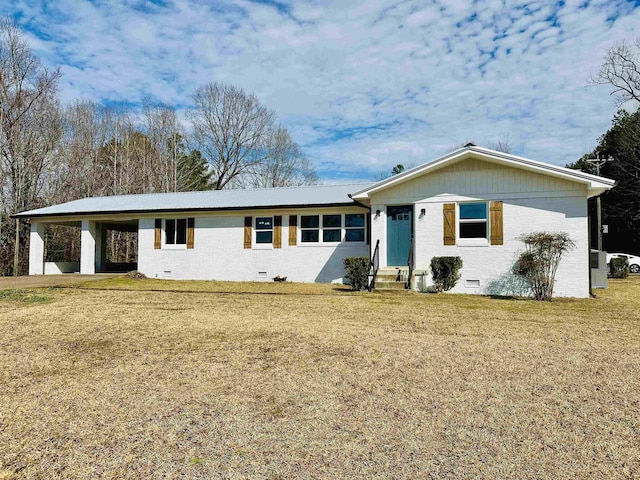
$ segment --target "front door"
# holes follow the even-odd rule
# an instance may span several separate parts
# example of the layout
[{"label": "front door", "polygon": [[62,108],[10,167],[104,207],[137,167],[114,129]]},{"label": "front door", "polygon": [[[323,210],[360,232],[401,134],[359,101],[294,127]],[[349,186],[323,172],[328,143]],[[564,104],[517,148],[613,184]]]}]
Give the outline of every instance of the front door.
[{"label": "front door", "polygon": [[387,206],[387,266],[403,266],[407,264],[411,240],[412,228],[412,219],[413,205],[406,205],[402,206]]}]

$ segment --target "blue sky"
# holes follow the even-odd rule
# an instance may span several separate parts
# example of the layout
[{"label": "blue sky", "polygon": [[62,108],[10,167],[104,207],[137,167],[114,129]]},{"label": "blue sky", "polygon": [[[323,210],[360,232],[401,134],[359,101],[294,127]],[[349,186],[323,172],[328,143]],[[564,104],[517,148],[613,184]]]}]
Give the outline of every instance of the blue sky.
[{"label": "blue sky", "polygon": [[214,80],[233,84],[257,95],[264,105],[274,110],[327,182],[369,178],[399,163],[409,165],[427,162],[470,140],[481,146],[507,137],[516,154],[562,165],[591,150],[609,125],[616,106],[606,87],[587,87],[588,76],[596,73],[607,49],[622,38],[633,42],[639,33],[640,3],[619,0],[506,2],[502,1],[286,1],[282,0],[230,1],[143,0],[55,1],[15,0],[0,4],[0,14],[12,16],[26,31],[32,47],[47,66],[62,66],[61,96],[65,104],[79,98],[138,105],[144,97],[175,105],[184,113],[197,86]]}]

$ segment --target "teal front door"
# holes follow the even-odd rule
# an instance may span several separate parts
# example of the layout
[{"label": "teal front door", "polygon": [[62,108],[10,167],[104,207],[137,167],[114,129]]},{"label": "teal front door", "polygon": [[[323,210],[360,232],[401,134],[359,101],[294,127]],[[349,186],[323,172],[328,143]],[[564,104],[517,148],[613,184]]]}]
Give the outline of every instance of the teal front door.
[{"label": "teal front door", "polygon": [[411,240],[412,228],[412,219],[413,205],[407,205],[403,206],[387,206],[387,266],[402,266],[407,265]]}]

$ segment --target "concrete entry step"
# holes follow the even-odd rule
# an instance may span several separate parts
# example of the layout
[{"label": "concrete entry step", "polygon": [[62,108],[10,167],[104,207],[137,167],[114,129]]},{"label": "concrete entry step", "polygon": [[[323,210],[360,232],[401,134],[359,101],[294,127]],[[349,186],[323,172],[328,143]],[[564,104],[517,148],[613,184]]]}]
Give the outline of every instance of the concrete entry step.
[{"label": "concrete entry step", "polygon": [[384,289],[391,290],[401,290],[405,289],[405,281],[387,281],[376,279],[375,285],[375,289],[378,290]]}]

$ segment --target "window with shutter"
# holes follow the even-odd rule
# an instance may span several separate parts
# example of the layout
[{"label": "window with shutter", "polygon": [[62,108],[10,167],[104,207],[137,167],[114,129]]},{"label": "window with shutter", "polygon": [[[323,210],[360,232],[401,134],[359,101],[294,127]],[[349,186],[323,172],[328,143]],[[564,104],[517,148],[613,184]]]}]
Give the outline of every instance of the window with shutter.
[{"label": "window with shutter", "polygon": [[273,248],[281,248],[282,244],[281,234],[282,226],[282,216],[273,216],[274,221],[273,242]]},{"label": "window with shutter", "polygon": [[443,205],[443,229],[444,235],[443,237],[444,245],[456,245],[456,223],[455,219],[456,215],[455,213],[456,205],[455,203],[448,203]]},{"label": "window with shutter", "polygon": [[290,215],[289,218],[288,242],[289,246],[297,246],[297,215]]},{"label": "window with shutter", "polygon": [[491,201],[490,204],[490,224],[491,236],[490,241],[491,245],[503,245],[503,201]]},{"label": "window with shutter", "polygon": [[252,218],[251,216],[247,216],[244,220],[244,248],[249,250],[252,246]]},{"label": "window with shutter", "polygon": [[188,218],[187,221],[187,249],[193,249],[194,247],[194,241],[195,219],[193,218]]},{"label": "window with shutter", "polygon": [[162,220],[160,219],[155,219],[154,243],[154,249],[161,249],[162,239]]}]

